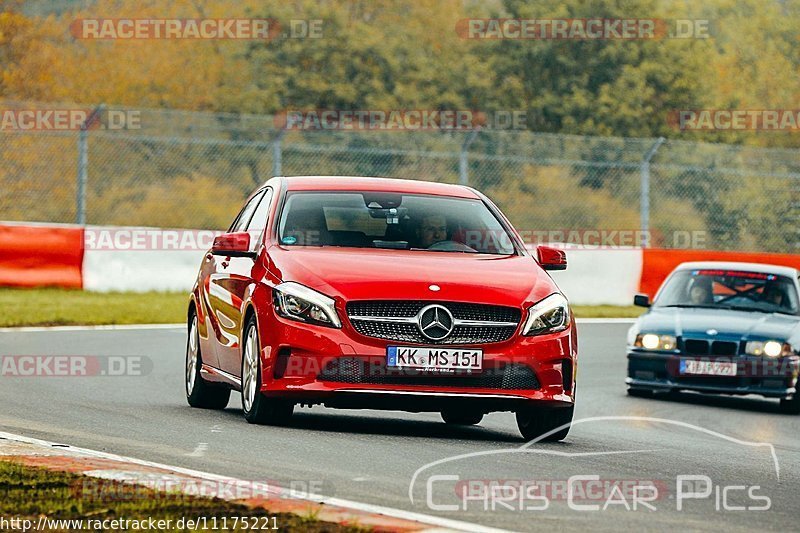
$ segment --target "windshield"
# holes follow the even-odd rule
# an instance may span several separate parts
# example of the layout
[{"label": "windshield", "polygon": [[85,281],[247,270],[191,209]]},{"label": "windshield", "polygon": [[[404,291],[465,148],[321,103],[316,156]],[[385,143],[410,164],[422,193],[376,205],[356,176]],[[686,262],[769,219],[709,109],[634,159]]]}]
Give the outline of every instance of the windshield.
[{"label": "windshield", "polygon": [[279,241],[286,246],[331,246],[365,248],[381,248],[510,255],[516,253],[511,238],[485,204],[479,200],[436,196],[375,192],[295,192],[288,195],[279,225]]},{"label": "windshield", "polygon": [[686,270],[677,272],[670,278],[654,304],[658,307],[696,307],[727,308],[791,314],[798,314],[798,296],[794,283],[790,278],[766,273],[725,270]]}]

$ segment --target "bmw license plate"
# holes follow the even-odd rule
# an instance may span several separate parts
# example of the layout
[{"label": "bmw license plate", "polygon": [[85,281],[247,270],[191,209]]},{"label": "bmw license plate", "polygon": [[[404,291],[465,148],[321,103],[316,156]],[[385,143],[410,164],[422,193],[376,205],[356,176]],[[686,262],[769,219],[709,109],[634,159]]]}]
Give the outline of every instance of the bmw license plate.
[{"label": "bmw license plate", "polygon": [[733,362],[703,361],[691,360],[680,360],[680,373],[683,375],[704,375],[734,377],[737,375],[737,364]]},{"label": "bmw license plate", "polygon": [[412,369],[446,371],[465,370],[481,370],[483,361],[483,351],[479,349],[470,349],[431,347],[389,346],[387,350],[387,367],[396,368],[408,368]]}]

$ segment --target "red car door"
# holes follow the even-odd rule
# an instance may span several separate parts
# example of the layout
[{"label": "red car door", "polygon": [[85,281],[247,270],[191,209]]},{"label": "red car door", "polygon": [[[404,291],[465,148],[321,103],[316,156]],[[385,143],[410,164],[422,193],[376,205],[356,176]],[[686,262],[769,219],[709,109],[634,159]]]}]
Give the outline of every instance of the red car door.
[{"label": "red car door", "polygon": [[248,289],[256,279],[262,276],[265,270],[263,248],[263,234],[268,222],[273,196],[272,188],[267,188],[254,195],[231,230],[233,232],[247,231],[250,235],[250,251],[256,253],[255,257],[217,257],[217,268],[210,282],[214,298],[219,329],[217,352],[220,369],[236,377],[241,377],[241,352],[239,336],[243,330],[244,302]]}]

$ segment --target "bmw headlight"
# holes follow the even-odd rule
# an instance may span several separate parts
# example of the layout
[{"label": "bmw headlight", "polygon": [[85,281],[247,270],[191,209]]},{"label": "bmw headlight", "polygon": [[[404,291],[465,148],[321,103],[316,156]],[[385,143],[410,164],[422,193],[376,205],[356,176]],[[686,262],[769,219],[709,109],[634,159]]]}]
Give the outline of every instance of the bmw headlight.
[{"label": "bmw headlight", "polygon": [[676,337],[672,335],[648,333],[641,333],[636,336],[633,346],[653,351],[671,351],[676,349],[677,345]]},{"label": "bmw headlight", "polygon": [[294,282],[284,282],[274,288],[274,301],[277,312],[284,317],[294,320],[337,328],[341,328],[341,322],[335,309],[335,303],[333,299],[314,290]]},{"label": "bmw headlight", "polygon": [[530,336],[556,332],[565,330],[568,327],[570,319],[570,313],[568,301],[563,295],[556,293],[547,297],[530,307],[527,319],[521,334]]},{"label": "bmw headlight", "polygon": [[748,341],[745,346],[745,352],[749,355],[775,357],[790,355],[792,354],[792,350],[789,344],[773,340],[768,340],[766,341]]}]

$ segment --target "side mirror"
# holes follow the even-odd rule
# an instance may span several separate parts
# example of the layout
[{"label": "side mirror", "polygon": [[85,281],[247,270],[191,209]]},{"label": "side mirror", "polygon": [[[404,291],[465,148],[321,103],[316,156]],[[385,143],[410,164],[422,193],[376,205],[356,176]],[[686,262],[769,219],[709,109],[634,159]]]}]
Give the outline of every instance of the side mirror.
[{"label": "side mirror", "polygon": [[638,294],[634,296],[634,302],[633,302],[635,306],[644,307],[650,307],[651,303],[648,295],[644,294]]},{"label": "side mirror", "polygon": [[234,257],[247,257],[256,258],[256,252],[250,251],[250,234],[247,232],[236,232],[223,234],[216,236],[212,246],[211,253],[215,255]]},{"label": "side mirror", "polygon": [[538,261],[541,267],[545,270],[557,271],[558,270],[566,270],[567,266],[567,260],[565,251],[560,249],[543,246],[538,246],[537,251]]}]

